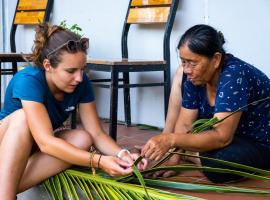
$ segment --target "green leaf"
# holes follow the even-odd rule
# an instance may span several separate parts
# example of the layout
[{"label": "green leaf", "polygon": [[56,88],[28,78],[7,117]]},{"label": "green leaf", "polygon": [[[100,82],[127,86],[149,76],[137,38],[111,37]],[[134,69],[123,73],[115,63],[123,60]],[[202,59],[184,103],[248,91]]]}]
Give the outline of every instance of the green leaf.
[{"label": "green leaf", "polygon": [[197,184],[189,183],[177,182],[171,181],[159,180],[149,179],[145,179],[146,184],[150,186],[158,187],[162,187],[178,189],[193,191],[209,192],[213,192],[234,193],[244,193],[255,194],[266,195],[270,195],[270,191],[264,190],[265,191],[252,189],[243,188],[228,186],[219,186],[203,184],[195,183]]},{"label": "green leaf", "polygon": [[229,166],[243,170],[247,170],[253,173],[257,173],[263,175],[268,176],[270,175],[270,171],[257,168],[241,164],[233,162],[217,159],[203,156],[187,154],[187,153],[174,152],[170,152],[173,154],[177,154],[179,155],[193,157],[207,160],[222,164],[228,166]]},{"label": "green leaf", "polygon": [[[132,167],[133,171],[139,180],[139,181],[143,187],[144,189],[148,200],[152,200],[151,199],[147,191],[144,180],[141,174],[137,168],[135,164],[136,162],[132,165]],[[138,158],[137,160],[139,160]]]},{"label": "green leaf", "polygon": [[208,119],[199,119],[195,121],[192,125],[192,127],[195,127],[202,124],[207,122],[208,121],[210,120]]},{"label": "green leaf", "polygon": [[147,130],[152,131],[161,130],[159,128],[154,126],[143,124],[137,124],[136,127],[142,130]]},{"label": "green leaf", "polygon": [[270,183],[270,178],[258,175],[256,175],[252,173],[245,172],[236,170],[219,168],[205,167],[200,167],[193,165],[178,165],[174,166],[170,166],[153,168],[149,170],[146,170],[140,173],[143,174],[152,173],[157,171],[166,170],[166,171],[170,170],[178,172],[194,170],[205,171],[218,173],[233,174],[241,176],[252,179],[265,181]]}]

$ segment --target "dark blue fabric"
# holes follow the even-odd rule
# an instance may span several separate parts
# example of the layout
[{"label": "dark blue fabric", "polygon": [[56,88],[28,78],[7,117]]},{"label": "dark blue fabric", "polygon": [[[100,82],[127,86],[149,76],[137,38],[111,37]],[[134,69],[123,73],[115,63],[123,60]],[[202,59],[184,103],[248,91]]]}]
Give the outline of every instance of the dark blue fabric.
[{"label": "dark blue fabric", "polygon": [[[237,163],[255,167],[262,169],[270,169],[270,164],[269,160],[270,150],[262,145],[256,143],[252,140],[242,136],[235,136],[231,144],[221,149],[216,150],[204,153],[200,153],[201,156],[203,156]],[[216,173],[206,172],[205,170],[204,174],[207,178],[213,182],[217,183],[221,183],[239,180],[244,177],[232,174]],[[201,159],[202,166],[208,167],[228,169],[238,170],[242,171],[242,170],[225,165],[212,161]]]},{"label": "dark blue fabric", "polygon": [[[195,86],[188,80],[185,81],[183,85],[183,97],[182,106],[188,109],[198,109],[199,113],[197,118],[211,118],[215,113],[224,112],[232,112],[250,103],[270,96],[270,80],[263,72],[251,65],[229,54],[227,54],[219,79],[214,107],[211,107],[208,102],[205,86]],[[243,113],[236,131],[235,135],[243,135],[244,137],[251,138],[253,141],[270,149],[270,100],[256,105],[252,105],[247,108],[243,109]]]},{"label": "dark blue fabric", "polygon": [[45,76],[44,70],[38,67],[29,66],[24,69],[20,71],[13,77],[8,86],[6,91],[4,104],[3,108],[0,113],[0,119],[4,118],[13,112],[17,110],[22,108],[21,100],[25,100],[38,102],[44,104],[47,109],[48,113],[54,129],[59,128],[79,103],[85,103],[94,101],[94,95],[91,82],[85,74],[83,76],[83,80],[76,88],[73,93],[65,93],[63,101],[57,101],[52,94],[49,89],[46,81]]}]

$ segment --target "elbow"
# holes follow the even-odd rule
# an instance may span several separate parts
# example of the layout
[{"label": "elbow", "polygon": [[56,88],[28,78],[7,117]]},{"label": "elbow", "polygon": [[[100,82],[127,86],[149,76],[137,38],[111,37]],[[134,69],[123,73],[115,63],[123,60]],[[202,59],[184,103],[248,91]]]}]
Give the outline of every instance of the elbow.
[{"label": "elbow", "polygon": [[40,145],[39,144],[39,148],[42,153],[48,154],[48,150],[47,145],[42,145],[44,144]]},{"label": "elbow", "polygon": [[39,142],[38,146],[41,152],[46,154],[50,153],[47,151],[49,151],[48,144],[46,143],[42,143],[44,142],[40,143]]},{"label": "elbow", "polygon": [[232,141],[233,137],[220,137],[218,140],[217,145],[217,149],[223,148],[229,145]]},{"label": "elbow", "polygon": [[50,154],[51,145],[49,144],[52,144],[51,140],[47,138],[47,139],[42,140],[38,141],[37,140],[37,144],[39,148],[39,149],[42,153],[49,154]]}]

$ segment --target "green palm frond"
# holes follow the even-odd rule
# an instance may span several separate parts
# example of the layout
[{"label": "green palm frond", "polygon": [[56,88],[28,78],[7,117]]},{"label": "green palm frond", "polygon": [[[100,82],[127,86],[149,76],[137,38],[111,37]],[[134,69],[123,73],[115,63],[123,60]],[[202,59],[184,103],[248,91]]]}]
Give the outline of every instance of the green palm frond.
[{"label": "green palm frond", "polygon": [[[105,178],[98,175],[95,176],[83,170],[82,171],[71,169],[69,169],[45,181],[44,185],[50,194],[52,198],[56,200],[60,200],[65,199],[65,194],[67,197],[67,199],[75,200],[82,199],[78,197],[83,194],[85,199],[92,199],[96,200],[103,199],[101,200],[126,199],[139,200],[148,199],[148,198],[143,187],[139,185],[135,184],[117,182],[117,181],[107,177]],[[161,200],[177,200],[181,199],[186,200],[195,200],[200,198],[193,197],[164,191],[148,187],[147,190],[150,199]],[[79,190],[82,194],[78,194]]]},{"label": "green palm frond", "polygon": [[262,102],[266,101],[270,99],[270,97],[266,97],[266,98],[261,99],[250,103],[242,107],[241,107],[230,114],[222,119],[218,119],[217,117],[214,117],[210,119],[200,119],[195,121],[192,125],[192,130],[188,131],[191,133],[199,133],[203,131],[211,128],[216,124],[220,123],[228,118],[234,114],[241,111],[247,107],[251,106],[252,105],[254,106]]}]

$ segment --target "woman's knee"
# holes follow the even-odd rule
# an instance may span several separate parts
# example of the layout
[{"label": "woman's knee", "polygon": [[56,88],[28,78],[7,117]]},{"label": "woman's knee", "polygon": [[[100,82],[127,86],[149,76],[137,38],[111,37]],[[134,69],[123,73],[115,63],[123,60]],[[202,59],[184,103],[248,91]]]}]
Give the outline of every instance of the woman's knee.
[{"label": "woman's knee", "polygon": [[7,127],[6,132],[10,130],[14,136],[15,138],[16,136],[19,137],[21,139],[25,138],[28,139],[32,139],[31,133],[28,125],[25,113],[23,109],[19,109],[8,116],[7,119],[3,119],[6,120],[7,120]]},{"label": "woman's knee", "polygon": [[[234,181],[236,181],[242,178],[241,176],[229,173],[223,173],[215,172],[203,171],[204,175],[211,181],[215,183],[224,183]],[[216,151],[209,152],[201,154],[205,157],[213,158],[215,159],[233,162],[239,162],[236,160],[238,159],[234,160],[234,155],[231,154],[231,152],[224,151],[220,150],[216,150]],[[201,164],[203,167],[218,168],[233,170],[237,170],[237,169],[221,163],[206,159],[201,159]]]},{"label": "woman's knee", "polygon": [[78,148],[85,150],[89,150],[92,144],[93,144],[93,140],[90,134],[83,130],[72,130],[68,133],[66,133],[62,135],[59,136],[61,137],[71,144],[77,147]]},{"label": "woman's knee", "polygon": [[17,128],[23,128],[28,129],[28,126],[26,117],[25,113],[23,109],[19,109],[8,116],[9,120],[9,126],[11,126]]}]

